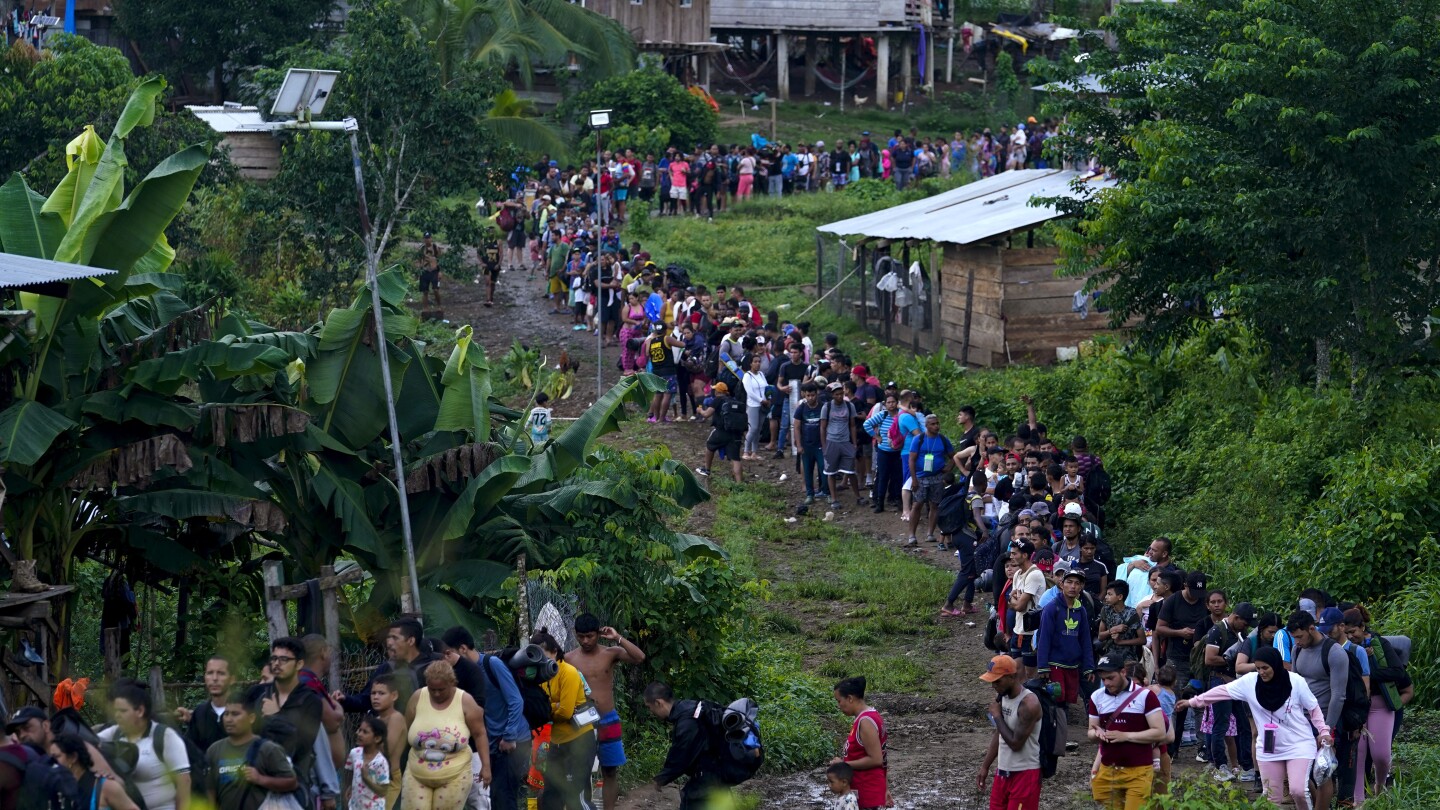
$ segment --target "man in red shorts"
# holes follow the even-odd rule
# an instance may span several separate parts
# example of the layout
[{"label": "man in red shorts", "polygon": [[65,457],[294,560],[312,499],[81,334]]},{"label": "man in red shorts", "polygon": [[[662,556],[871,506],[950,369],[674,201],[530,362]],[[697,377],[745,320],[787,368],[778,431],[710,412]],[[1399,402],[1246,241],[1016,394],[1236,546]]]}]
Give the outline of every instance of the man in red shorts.
[{"label": "man in red shorts", "polygon": [[977,784],[982,793],[994,767],[995,780],[990,793],[989,810],[1038,810],[1042,779],[1039,751],[1042,711],[1038,698],[1022,684],[1015,660],[1007,655],[998,655],[991,660],[986,672],[979,676],[981,680],[990,683],[997,693],[997,700],[987,708],[987,717],[995,730],[977,776]]},{"label": "man in red shorts", "polygon": [[1079,597],[1085,582],[1085,572],[1077,568],[1066,572],[1062,581],[1060,597],[1052,600],[1042,609],[1035,644],[1039,678],[1060,684],[1062,691],[1060,702],[1067,705],[1080,701],[1079,682],[1081,675],[1093,679],[1095,667],[1088,612]]}]

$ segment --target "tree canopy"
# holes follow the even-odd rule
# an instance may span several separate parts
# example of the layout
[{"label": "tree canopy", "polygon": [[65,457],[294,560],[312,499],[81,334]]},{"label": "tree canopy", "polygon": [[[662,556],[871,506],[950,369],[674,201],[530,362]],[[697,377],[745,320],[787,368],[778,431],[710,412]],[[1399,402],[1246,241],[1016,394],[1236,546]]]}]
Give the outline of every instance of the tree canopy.
[{"label": "tree canopy", "polygon": [[1127,4],[1105,22],[1119,43],[1114,53],[1100,47],[1082,64],[1067,59],[1052,68],[1053,79],[1089,72],[1100,77],[1107,93],[1063,95],[1052,111],[1064,114],[1072,127],[1059,146],[1072,155],[1092,154],[1121,181],[1119,187],[1068,207],[1081,217],[1076,230],[1061,234],[1065,270],[1074,274],[1094,273],[1117,326],[1138,319],[1140,336],[1158,342],[1190,334],[1218,313],[1241,320],[1271,344],[1277,364],[1313,369],[1323,379],[1334,349],[1360,373],[1402,361],[1424,340],[1427,319],[1440,303],[1440,189],[1432,179],[1440,141],[1440,32],[1434,25],[1433,2],[1386,0],[1358,6],[1311,0],[1182,0],[1174,4]]},{"label": "tree canopy", "polygon": [[717,136],[718,116],[705,100],[691,93],[676,79],[653,64],[647,64],[638,70],[603,81],[566,101],[562,107],[569,115],[579,119],[583,132],[589,132],[583,112],[592,109],[612,109],[612,123],[649,130],[662,126],[669,129],[669,145],[685,149],[694,149],[697,144],[710,145]]}]

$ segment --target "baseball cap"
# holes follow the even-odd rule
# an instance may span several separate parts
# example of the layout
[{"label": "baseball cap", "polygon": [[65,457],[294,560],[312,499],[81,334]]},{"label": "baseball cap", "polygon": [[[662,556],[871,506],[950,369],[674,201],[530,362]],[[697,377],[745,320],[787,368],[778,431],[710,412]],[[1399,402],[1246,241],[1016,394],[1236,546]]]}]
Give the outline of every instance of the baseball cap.
[{"label": "baseball cap", "polygon": [[423,237],[428,238],[432,237],[432,232],[428,231],[423,232]]},{"label": "baseball cap", "polygon": [[1062,579],[1067,579],[1073,577],[1081,579],[1083,581],[1086,577],[1085,572],[1077,566],[1075,567],[1068,567],[1062,575]]},{"label": "baseball cap", "polygon": [[7,733],[36,719],[42,720],[46,720],[47,716],[40,708],[32,706],[25,706],[16,711],[5,724],[4,728]]},{"label": "baseball cap", "polygon": [[826,143],[822,140],[820,140],[815,143],[816,148],[817,147],[824,147]]},{"label": "baseball cap", "polygon": [[1062,514],[1062,518],[1069,519],[1083,520],[1083,507],[1078,503],[1072,502],[1065,505]]},{"label": "baseball cap", "polygon": [[1337,625],[1344,623],[1344,614],[1338,607],[1327,607],[1321,613],[1317,627],[1323,633],[1327,633]]},{"label": "baseball cap", "polygon": [[993,683],[1006,676],[1016,674],[1018,670],[1014,659],[1007,655],[995,655],[990,661],[984,673],[979,676],[980,680]]},{"label": "baseball cap", "polygon": [[1028,555],[1035,553],[1035,547],[1029,540],[1012,540],[1009,545],[1009,551],[1018,551]]},{"label": "baseball cap", "polygon": [[1256,612],[1252,604],[1248,602],[1240,602],[1234,606],[1233,613],[1248,624],[1252,624],[1255,620]]},{"label": "baseball cap", "polygon": [[1019,519],[1031,518],[1035,517],[1035,512],[1030,508],[1027,508],[1019,510],[1018,515]]},{"label": "baseball cap", "polygon": [[[1070,570],[1070,561],[1066,559],[1062,558],[1055,561],[1049,573],[1057,575],[1063,578]],[[1037,552],[1037,557],[1040,556]]]},{"label": "baseball cap", "polygon": [[1305,611],[1314,615],[1317,611],[1317,605],[1313,600],[1306,598],[1299,600],[1298,605],[1299,610]]},{"label": "baseball cap", "polygon": [[712,385],[712,392],[716,394],[729,394],[729,388],[727,384],[723,382],[718,382]]},{"label": "baseball cap", "polygon": [[1030,508],[1036,517],[1049,517],[1050,513],[1049,502],[1042,500],[1031,503]]},{"label": "baseball cap", "polygon": [[1096,663],[1095,669],[1100,672],[1116,672],[1125,670],[1126,659],[1117,655],[1107,655],[1100,658]]},{"label": "baseball cap", "polygon": [[1199,590],[1204,590],[1208,584],[1208,579],[1207,575],[1200,571],[1196,570],[1189,573],[1186,580],[1186,584],[1188,588]]},{"label": "baseball cap", "polygon": [[861,131],[861,136],[865,137],[869,137],[872,133],[869,131]]},{"label": "baseball cap", "polygon": [[862,378],[868,376],[869,372],[868,368],[860,363],[852,367],[852,373],[861,376]]},{"label": "baseball cap", "polygon": [[838,382],[832,382],[827,386],[827,390],[832,391],[839,390],[843,390],[844,387],[842,383]]},{"label": "baseball cap", "polygon": [[1056,557],[1054,553],[1048,549],[1041,549],[1033,553],[1032,561],[1040,570],[1047,573],[1051,573],[1054,569],[1056,564]]}]

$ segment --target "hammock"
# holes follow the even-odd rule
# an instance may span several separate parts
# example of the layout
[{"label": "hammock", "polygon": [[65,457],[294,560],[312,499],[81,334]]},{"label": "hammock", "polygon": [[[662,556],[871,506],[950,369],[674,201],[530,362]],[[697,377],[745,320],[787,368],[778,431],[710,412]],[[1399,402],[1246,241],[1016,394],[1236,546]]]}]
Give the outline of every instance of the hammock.
[{"label": "hammock", "polygon": [[817,65],[814,70],[816,77],[826,86],[833,90],[843,92],[848,90],[855,85],[872,77],[874,73],[874,66],[873,64],[852,78],[848,78],[842,88],[837,74],[833,79]]}]

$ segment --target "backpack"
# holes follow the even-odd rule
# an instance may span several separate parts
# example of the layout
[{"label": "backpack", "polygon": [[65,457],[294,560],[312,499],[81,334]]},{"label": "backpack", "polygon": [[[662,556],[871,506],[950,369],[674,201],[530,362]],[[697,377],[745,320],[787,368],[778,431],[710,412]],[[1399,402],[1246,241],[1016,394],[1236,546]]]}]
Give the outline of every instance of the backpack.
[{"label": "backpack", "polygon": [[1024,683],[1025,688],[1035,695],[1041,705],[1041,721],[1039,741],[1039,752],[1040,768],[1043,778],[1053,777],[1058,769],[1058,758],[1064,755],[1068,736],[1065,708],[1052,697],[1047,684],[1036,679],[1032,679]]},{"label": "backpack", "polygon": [[505,232],[509,232],[515,229],[517,222],[514,211],[508,206],[504,206],[498,215],[496,221],[499,228]]},{"label": "backpack", "polygon": [[710,750],[715,766],[714,773],[722,784],[733,786],[746,782],[756,774],[764,762],[764,751],[758,723],[758,706],[752,699],[740,698],[723,708],[705,701],[698,701],[693,715],[710,736]]},{"label": "backpack", "polygon": [[680,366],[693,375],[699,375],[705,372],[707,366],[708,360],[706,352],[693,349],[686,349],[682,354],[680,361]]},{"label": "backpack", "polygon": [[[1205,663],[1205,652],[1208,645],[1208,630],[1204,637],[1195,639],[1190,655],[1190,664],[1192,677],[1199,680],[1204,686],[1201,691],[1208,687],[1209,679],[1213,673],[1212,668]],[[1222,654],[1234,644],[1237,634],[1227,629],[1222,629],[1222,635],[1218,646]]]},{"label": "backpack", "polygon": [[38,755],[24,745],[0,747],[0,762],[11,766],[22,774],[17,806],[18,810],[67,810],[80,807],[78,783],[68,769],[59,766],[48,756]]},{"label": "backpack", "polygon": [[1100,506],[1107,504],[1112,494],[1112,486],[1110,477],[1102,465],[1096,465],[1090,471],[1086,479],[1086,499]]},{"label": "backpack", "polygon": [[942,495],[938,508],[937,526],[944,535],[966,534],[972,541],[976,534],[973,530],[973,511],[969,508],[968,488],[958,481],[956,486],[946,489]]},{"label": "backpack", "polygon": [[745,406],[733,397],[729,397],[719,404],[719,427],[724,431],[733,435],[743,435],[748,429],[748,419]]},{"label": "backpack", "polygon": [[[499,658],[510,672],[519,690],[523,704],[523,714],[531,731],[535,731],[552,722],[553,718],[553,710],[548,694],[541,688],[541,684],[549,679],[543,672],[529,667],[529,672],[519,671],[505,662],[512,658],[515,650],[502,650]],[[482,656],[481,665],[491,683],[496,689],[500,689],[500,685],[489,665],[489,660],[498,658],[489,654]]]},{"label": "backpack", "polygon": [[[1347,731],[1363,728],[1368,720],[1370,704],[1369,694],[1365,687],[1361,669],[1354,650],[1344,649],[1349,661],[1345,696],[1341,714],[1341,721]],[[1338,643],[1327,637],[1322,645],[1321,656],[1326,676],[1331,672],[1328,658],[1330,649]]]},{"label": "backpack", "polygon": [[904,438],[899,425],[901,416],[897,413],[890,424],[887,437],[890,447],[894,450],[899,450],[903,448],[904,442]]}]

